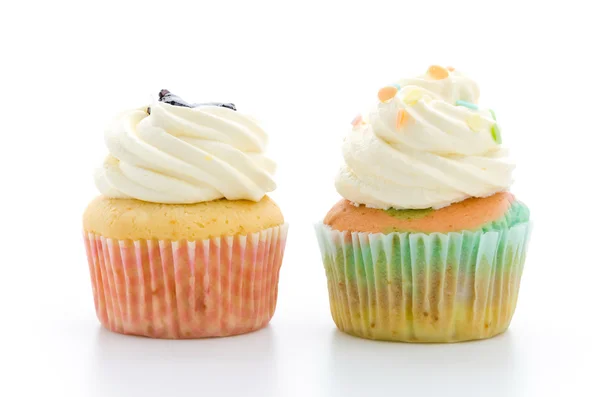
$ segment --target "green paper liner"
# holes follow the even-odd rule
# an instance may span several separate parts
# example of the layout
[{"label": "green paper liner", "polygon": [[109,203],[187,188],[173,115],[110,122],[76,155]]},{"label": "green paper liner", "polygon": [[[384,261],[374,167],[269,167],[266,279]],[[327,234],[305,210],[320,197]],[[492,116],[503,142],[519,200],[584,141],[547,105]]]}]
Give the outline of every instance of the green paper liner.
[{"label": "green paper liner", "polygon": [[402,233],[376,234],[333,230],[320,222],[315,227],[327,276],[332,317],[338,328],[347,333],[369,339],[415,342],[453,342],[491,337],[507,330],[515,310],[531,227],[528,221],[514,226],[492,231],[469,231],[445,233]]}]

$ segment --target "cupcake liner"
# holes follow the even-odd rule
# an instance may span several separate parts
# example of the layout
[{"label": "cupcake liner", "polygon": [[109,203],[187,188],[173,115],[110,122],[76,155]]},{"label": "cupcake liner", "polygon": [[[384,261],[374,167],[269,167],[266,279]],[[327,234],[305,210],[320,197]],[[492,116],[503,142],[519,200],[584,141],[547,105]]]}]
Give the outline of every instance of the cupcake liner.
[{"label": "cupcake liner", "polygon": [[252,234],[221,237],[195,241],[143,240],[117,240],[86,232],[84,236],[90,271],[96,312],[101,324],[115,332],[161,338],[196,338],[234,335],[254,331],[267,325],[275,311],[279,273],[286,241],[288,226],[283,225]]},{"label": "cupcake liner", "polygon": [[315,226],[327,277],[332,318],[340,330],[358,336],[372,339],[415,342],[452,342],[491,337],[504,331],[508,327],[515,309],[531,227],[530,222],[496,231],[469,231],[446,233],[401,233],[377,234],[337,231],[321,223]]}]

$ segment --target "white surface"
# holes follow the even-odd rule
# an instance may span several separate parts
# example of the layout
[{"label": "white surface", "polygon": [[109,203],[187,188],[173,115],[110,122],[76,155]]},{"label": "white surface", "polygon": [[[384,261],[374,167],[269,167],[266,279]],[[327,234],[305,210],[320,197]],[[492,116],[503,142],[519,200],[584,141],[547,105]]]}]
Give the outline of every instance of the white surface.
[{"label": "white surface", "polygon": [[[51,1],[36,4],[16,2],[1,6],[0,38],[2,45],[0,112],[1,265],[0,286],[0,396],[56,395],[61,396],[358,396],[371,395],[436,396],[498,396],[599,395],[598,281],[600,265],[596,232],[599,219],[597,209],[600,67],[596,61],[599,30],[594,10],[575,0],[563,3],[505,2],[366,2],[361,6],[306,1],[290,3],[196,1],[175,7],[172,2],[100,3]],[[391,80],[421,72],[432,63],[450,64],[471,74],[480,83],[482,104],[493,107],[503,128],[505,142],[518,164],[513,191],[531,207],[535,225],[516,315],[508,333],[490,341],[452,345],[408,345],[362,341],[337,332],[329,316],[325,276],[311,225],[338,199],[332,181],[341,162],[340,142],[355,114],[372,103],[380,86]],[[91,175],[106,154],[101,131],[117,111],[149,101],[163,87],[191,101],[229,101],[262,120],[271,137],[270,155],[279,162],[278,189],[274,195],[292,227],[281,276],[279,305],[271,326],[255,334],[219,340],[162,341],[120,336],[101,329],[94,314],[88,271],[80,231],[80,217],[88,201],[96,194]]]}]

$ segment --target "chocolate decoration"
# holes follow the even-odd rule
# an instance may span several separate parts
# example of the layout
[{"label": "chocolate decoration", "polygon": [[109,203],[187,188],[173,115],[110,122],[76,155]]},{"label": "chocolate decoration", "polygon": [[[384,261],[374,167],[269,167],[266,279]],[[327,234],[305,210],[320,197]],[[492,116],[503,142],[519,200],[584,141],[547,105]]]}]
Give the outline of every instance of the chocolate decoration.
[{"label": "chocolate decoration", "polygon": [[[163,89],[158,94],[160,102],[166,103],[174,106],[178,106],[192,108],[204,106],[213,106],[224,107],[232,110],[237,111],[236,106],[232,103],[226,103],[212,102],[206,103],[190,104],[185,101],[179,97],[173,94],[169,90]],[[150,115],[150,108],[148,108],[148,112]]]}]

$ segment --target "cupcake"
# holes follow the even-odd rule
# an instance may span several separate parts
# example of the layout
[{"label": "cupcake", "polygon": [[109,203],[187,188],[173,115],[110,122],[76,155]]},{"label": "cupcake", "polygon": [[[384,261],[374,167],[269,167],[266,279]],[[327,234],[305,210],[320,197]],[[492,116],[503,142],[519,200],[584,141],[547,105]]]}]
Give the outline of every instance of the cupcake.
[{"label": "cupcake", "polygon": [[453,342],[488,338],[506,331],[515,310],[530,229],[528,208],[509,192],[514,166],[508,159],[494,111],[478,106],[479,89],[474,81],[450,67],[431,66],[423,76],[399,81],[381,89],[377,106],[368,116],[357,116],[343,144],[344,163],[336,179],[336,189],[344,199],[336,203],[316,229],[328,282],[331,313],[337,327],[347,333],[369,339],[411,342]]},{"label": "cupcake", "polygon": [[92,283],[96,313],[102,325],[114,332],[158,338],[193,338],[226,336],[250,332],[265,327],[273,316],[276,304],[279,273],[287,234],[287,226],[279,208],[266,194],[276,188],[272,175],[276,165],[264,155],[267,137],[255,120],[238,112],[233,104],[189,104],[164,89],[155,104],[121,113],[105,132],[105,141],[110,154],[95,175],[95,182],[101,194],[90,203],[83,216],[84,237]]}]

